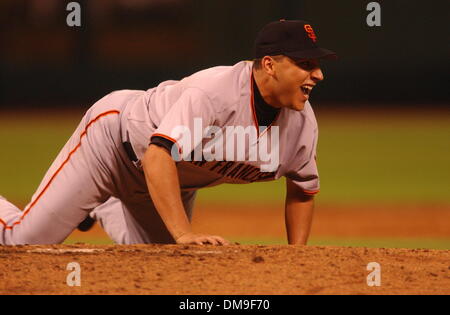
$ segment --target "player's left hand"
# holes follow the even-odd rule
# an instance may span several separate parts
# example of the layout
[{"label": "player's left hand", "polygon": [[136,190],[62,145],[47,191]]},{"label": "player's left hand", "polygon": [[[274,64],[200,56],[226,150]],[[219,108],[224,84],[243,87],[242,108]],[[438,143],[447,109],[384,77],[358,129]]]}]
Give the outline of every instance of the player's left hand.
[{"label": "player's left hand", "polygon": [[223,238],[219,236],[207,235],[191,233],[187,233],[179,237],[176,241],[177,244],[192,245],[213,245],[217,246],[230,245],[230,242]]}]

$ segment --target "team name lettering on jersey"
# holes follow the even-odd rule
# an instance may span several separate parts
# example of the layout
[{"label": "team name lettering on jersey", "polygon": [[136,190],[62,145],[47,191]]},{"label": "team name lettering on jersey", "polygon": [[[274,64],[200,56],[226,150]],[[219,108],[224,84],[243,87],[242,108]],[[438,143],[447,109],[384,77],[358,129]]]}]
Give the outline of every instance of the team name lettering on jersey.
[{"label": "team name lettering on jersey", "polygon": [[221,161],[209,162],[205,160],[201,161],[190,161],[190,163],[198,167],[202,168],[207,169],[212,172],[228,179],[228,182],[232,182],[241,181],[249,183],[261,181],[267,181],[275,179],[276,172],[264,172],[259,168],[248,164],[231,161]]}]

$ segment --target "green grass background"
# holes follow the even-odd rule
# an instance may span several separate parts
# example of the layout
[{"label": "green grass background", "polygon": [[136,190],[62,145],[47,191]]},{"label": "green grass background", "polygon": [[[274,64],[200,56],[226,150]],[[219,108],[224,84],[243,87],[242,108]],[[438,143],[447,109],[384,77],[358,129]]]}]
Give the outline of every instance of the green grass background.
[{"label": "green grass background", "polygon": [[[450,111],[443,111],[436,113],[427,111],[410,113],[406,110],[392,112],[387,109],[355,115],[339,111],[318,113],[320,136],[318,151],[318,160],[321,179],[321,192],[318,196],[318,203],[335,204],[341,205],[363,203],[380,204],[387,203],[430,204],[428,203],[450,205]],[[26,204],[37,187],[46,170],[77,125],[83,113],[66,112],[56,113],[0,113],[0,142],[2,147],[0,157],[0,194],[17,203]],[[284,198],[284,179],[274,182],[245,185],[225,185],[202,190],[199,195],[199,202],[240,203],[280,203]],[[345,245],[371,245],[385,247],[410,247],[414,244],[419,247],[450,248],[450,242],[443,240],[351,240],[318,240],[312,240],[312,244]],[[240,240],[244,243],[283,243],[285,240]]]}]

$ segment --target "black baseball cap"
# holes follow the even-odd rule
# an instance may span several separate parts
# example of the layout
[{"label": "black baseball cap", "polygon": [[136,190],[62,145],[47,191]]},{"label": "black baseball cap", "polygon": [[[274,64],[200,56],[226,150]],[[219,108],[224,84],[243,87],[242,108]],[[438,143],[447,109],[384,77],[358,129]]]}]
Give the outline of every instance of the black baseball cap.
[{"label": "black baseball cap", "polygon": [[314,59],[318,58],[333,59],[337,58],[336,53],[330,50],[322,48],[317,45],[317,37],[313,28],[308,22],[299,20],[279,20],[281,21],[272,22],[265,26],[259,33],[256,38],[254,48],[254,54],[255,58],[262,58],[266,56],[284,55],[294,59]]}]

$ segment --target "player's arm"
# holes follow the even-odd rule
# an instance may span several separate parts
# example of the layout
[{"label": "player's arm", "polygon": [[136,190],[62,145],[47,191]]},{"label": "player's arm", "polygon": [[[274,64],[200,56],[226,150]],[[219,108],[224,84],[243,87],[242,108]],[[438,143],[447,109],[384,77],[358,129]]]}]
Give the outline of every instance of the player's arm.
[{"label": "player's arm", "polygon": [[289,245],[306,245],[310,234],[314,211],[314,196],[305,194],[303,191],[288,178],[286,178],[286,191],[287,189],[285,205],[285,220]]},{"label": "player's arm", "polygon": [[193,233],[191,225],[185,211],[181,198],[180,184],[178,177],[178,173],[175,162],[170,154],[165,148],[155,145],[150,145],[145,154],[143,160],[143,167],[149,192],[157,210],[162,219],[175,241],[179,244],[196,244],[229,245],[228,241],[218,236],[197,234]]}]

